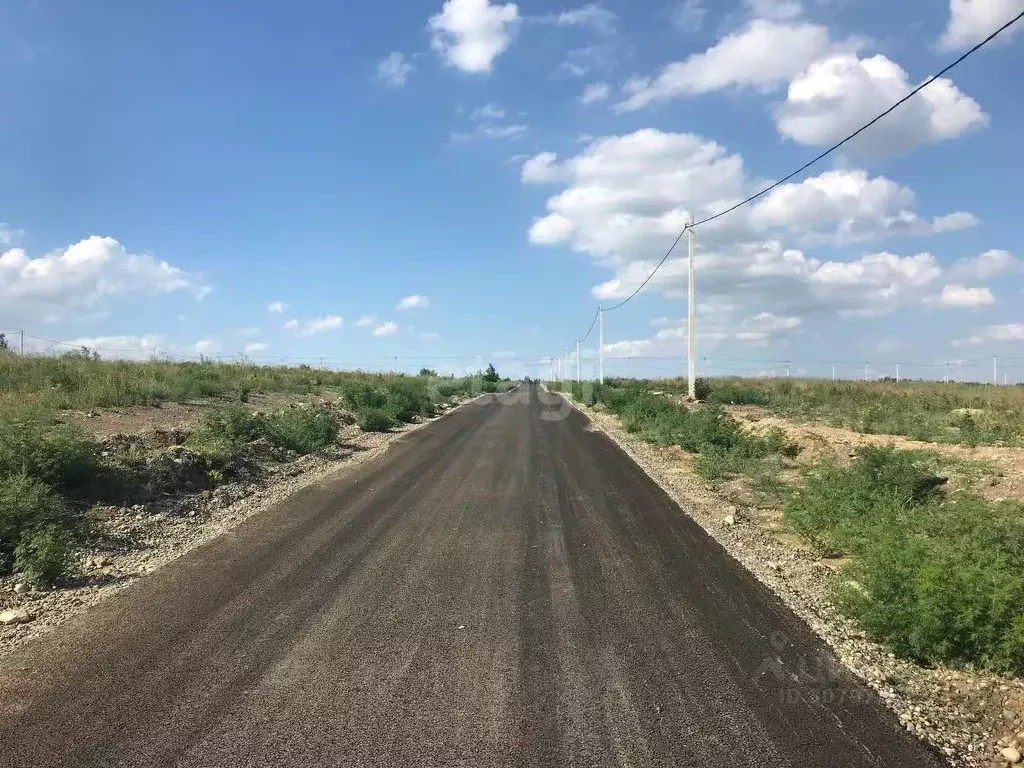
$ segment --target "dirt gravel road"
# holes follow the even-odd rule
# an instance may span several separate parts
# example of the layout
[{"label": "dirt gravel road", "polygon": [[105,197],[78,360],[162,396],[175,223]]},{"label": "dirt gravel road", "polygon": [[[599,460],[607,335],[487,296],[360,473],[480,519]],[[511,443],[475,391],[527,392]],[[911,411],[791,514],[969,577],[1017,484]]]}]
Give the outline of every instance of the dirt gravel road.
[{"label": "dirt gravel road", "polygon": [[555,397],[528,388],[508,396],[483,398],[402,439],[379,461],[341,472],[182,558],[5,659],[0,669],[0,765],[37,768],[48,766],[296,766],[473,766],[731,766],[801,767],[940,766],[943,762],[910,737],[871,693],[842,670],[811,631],[701,530],[604,435],[588,430],[585,418]]}]

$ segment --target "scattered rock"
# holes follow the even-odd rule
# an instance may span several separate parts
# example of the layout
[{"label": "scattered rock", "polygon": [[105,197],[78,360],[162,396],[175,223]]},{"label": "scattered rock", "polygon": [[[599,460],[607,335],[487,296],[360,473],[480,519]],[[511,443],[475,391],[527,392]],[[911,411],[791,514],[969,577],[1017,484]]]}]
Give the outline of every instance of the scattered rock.
[{"label": "scattered rock", "polygon": [[18,583],[13,587],[13,591],[17,594],[26,594],[29,590],[29,586],[24,583]]},{"label": "scattered rock", "polygon": [[31,622],[34,618],[28,611],[21,609],[11,609],[0,612],[0,625],[7,626],[17,624],[23,624]]},{"label": "scattered rock", "polygon": [[730,514],[723,517],[722,523],[726,526],[734,526],[737,524],[737,520],[736,515]]},{"label": "scattered rock", "polygon": [[1012,764],[1019,764],[1022,760],[1022,756],[1020,752],[1017,748],[1009,747],[1004,747],[1000,753],[1002,758]]}]

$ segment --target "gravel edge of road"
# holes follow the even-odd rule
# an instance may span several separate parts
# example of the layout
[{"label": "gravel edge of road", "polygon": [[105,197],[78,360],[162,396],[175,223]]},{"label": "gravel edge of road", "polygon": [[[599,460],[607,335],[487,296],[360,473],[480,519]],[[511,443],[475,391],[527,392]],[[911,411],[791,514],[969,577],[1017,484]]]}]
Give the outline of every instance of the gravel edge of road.
[{"label": "gravel edge of road", "polygon": [[118,529],[109,530],[107,534],[124,535],[140,545],[121,553],[83,557],[87,577],[78,585],[15,595],[13,589],[18,580],[12,576],[0,578],[0,610],[8,608],[27,612],[31,621],[0,626],[0,660],[17,648],[53,631],[98,603],[191,551],[211,541],[300,491],[338,472],[348,471],[364,463],[380,458],[402,437],[437,421],[482,396],[461,401],[438,416],[385,433],[360,433],[354,450],[343,455],[317,454],[306,456],[278,468],[261,483],[238,482],[222,486],[207,499],[197,494],[179,499],[177,511],[149,513],[139,504],[133,519],[122,520]]},{"label": "gravel edge of road", "polygon": [[[968,768],[990,768],[1011,765],[1002,758],[994,736],[983,728],[972,713],[956,702],[954,696],[942,697],[963,681],[964,675],[951,670],[929,670],[898,658],[867,637],[855,624],[840,613],[829,598],[828,585],[834,571],[811,550],[788,546],[744,518],[742,510],[716,496],[690,468],[661,455],[665,451],[626,432],[615,416],[596,410],[580,408],[569,396],[561,393],[594,427],[609,437],[696,522],[734,558],[774,593],[832,649],[840,663],[865,682],[899,718],[908,731],[937,748],[953,765]],[[981,675],[970,675],[997,696],[1015,687],[1024,692],[1024,681]]]}]

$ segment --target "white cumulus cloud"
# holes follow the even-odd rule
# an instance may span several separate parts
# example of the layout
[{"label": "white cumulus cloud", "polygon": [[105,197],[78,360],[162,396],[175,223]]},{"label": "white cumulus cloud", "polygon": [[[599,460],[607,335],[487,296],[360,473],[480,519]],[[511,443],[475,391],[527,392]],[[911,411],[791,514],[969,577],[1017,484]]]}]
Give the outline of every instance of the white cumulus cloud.
[{"label": "white cumulus cloud", "polygon": [[366,315],[359,318],[356,324],[357,326],[362,328],[371,327],[376,323],[376,317],[372,315]]},{"label": "white cumulus cloud", "polygon": [[[790,83],[786,100],[775,108],[776,125],[781,134],[801,144],[813,146],[829,145],[843,138],[908,94],[912,88],[906,71],[881,54],[864,59],[845,54],[824,58],[815,62]],[[943,78],[933,83],[904,105],[868,130],[849,145],[851,152],[868,155],[891,155],[906,152],[918,146],[955,138],[970,130],[985,126],[989,119],[976,102],[962,93],[950,80]]]},{"label": "white cumulus cloud", "polygon": [[246,345],[244,349],[245,354],[252,355],[260,353],[265,351],[269,348],[268,344],[261,342],[257,342]]},{"label": "white cumulus cloud", "polygon": [[432,48],[444,58],[447,64],[467,73],[489,73],[495,59],[511,45],[519,25],[520,18],[517,6],[513,3],[503,4],[493,4],[487,0],[446,0],[440,13],[432,17],[428,23]]},{"label": "white cumulus cloud", "polygon": [[288,304],[280,301],[275,301],[268,304],[267,307],[268,312],[275,314],[282,314],[288,309]]},{"label": "white cumulus cloud", "polygon": [[399,326],[394,321],[388,321],[374,328],[372,335],[376,337],[385,337],[394,335],[399,330]]},{"label": "white cumulus cloud", "polygon": [[966,287],[956,284],[952,284],[944,287],[937,296],[925,300],[929,303],[933,303],[944,307],[959,308],[973,308],[994,306],[996,302],[994,296],[988,288],[982,287]]},{"label": "white cumulus cloud", "polygon": [[[1023,0],[950,0],[950,19],[940,42],[940,47],[949,50],[955,50],[971,46],[983,40],[1024,9]],[[1006,41],[1022,29],[1019,23],[1004,32],[996,41]]]},{"label": "white cumulus cloud", "polygon": [[839,45],[832,43],[827,27],[804,22],[781,22],[764,19],[754,19],[743,28],[726,36],[705,52],[693,54],[684,60],[668,64],[656,78],[633,79],[624,86],[628,96],[615,107],[621,112],[638,110],[654,102],[712,92],[733,87],[749,87],[764,91],[781,85],[805,69],[814,61],[832,50],[851,50],[857,47],[853,41]]},{"label": "white cumulus cloud", "polygon": [[[855,258],[819,258],[804,249],[820,245],[839,245],[898,235],[931,236],[975,223],[974,217],[963,212],[930,218],[917,213],[913,191],[885,177],[873,177],[861,169],[836,170],[782,186],[752,205],[697,228],[698,281],[703,302],[716,302],[716,316],[733,317],[733,327],[718,330],[723,339],[735,332],[740,310],[764,323],[774,318],[806,318],[807,314],[878,315],[909,307],[921,307],[948,286],[977,286],[984,274],[1015,268],[1016,260],[997,251],[945,267],[928,251],[905,255],[882,251],[864,253]],[[741,157],[702,137],[644,129],[631,134],[596,139],[575,156],[562,159],[549,151],[526,160],[522,167],[523,183],[558,185],[544,213],[529,229],[529,240],[536,245],[564,245],[589,256],[598,267],[611,271],[611,276],[592,290],[597,300],[624,299],[641,286],[692,214],[698,218],[723,210],[758,189],[764,182],[748,174]],[[649,289],[675,298],[686,295],[685,241],[649,283]],[[741,329],[746,341],[758,342],[762,326]],[[955,289],[950,289],[947,300],[955,301]]]},{"label": "white cumulus cloud", "polygon": [[130,253],[119,241],[109,237],[92,236],[66,248],[33,259],[21,247],[0,252],[0,321],[40,322],[41,318],[69,309],[93,308],[110,299],[131,296],[188,292],[200,299],[211,290],[199,277],[147,254]]}]

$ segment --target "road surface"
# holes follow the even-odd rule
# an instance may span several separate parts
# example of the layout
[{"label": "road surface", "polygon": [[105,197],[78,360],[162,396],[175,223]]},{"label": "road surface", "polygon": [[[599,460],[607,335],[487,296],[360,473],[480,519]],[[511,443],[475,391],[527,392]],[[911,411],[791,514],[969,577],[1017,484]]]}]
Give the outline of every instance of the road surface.
[{"label": "road surface", "polygon": [[0,765],[33,768],[48,766],[365,767],[611,766],[934,767],[943,763],[906,734],[869,691],[839,669],[810,630],[679,510],[606,436],[589,430],[584,416],[544,401],[552,396],[528,390],[506,398],[485,397],[402,439],[381,459],[338,474],[160,570],[0,663]]}]

